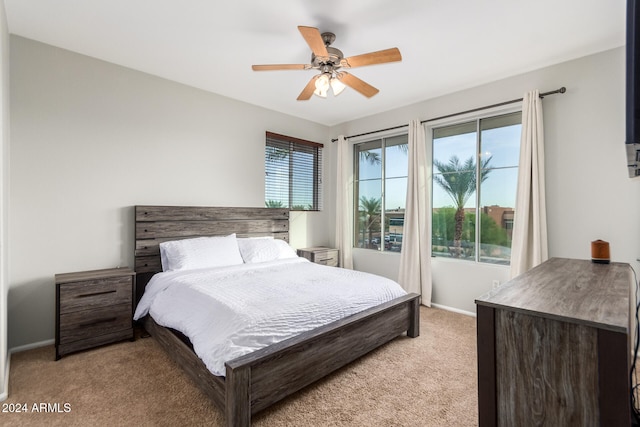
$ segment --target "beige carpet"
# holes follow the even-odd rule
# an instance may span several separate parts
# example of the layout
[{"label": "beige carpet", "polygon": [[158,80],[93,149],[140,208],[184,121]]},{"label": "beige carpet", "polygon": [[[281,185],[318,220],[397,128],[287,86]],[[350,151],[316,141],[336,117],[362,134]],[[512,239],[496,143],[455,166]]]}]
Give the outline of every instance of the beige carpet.
[{"label": "beige carpet", "polygon": [[[414,339],[401,337],[254,417],[253,426],[470,426],[477,425],[477,388],[475,318],[441,310],[421,307],[421,337]],[[55,362],[53,346],[13,354],[10,367],[9,398],[0,404],[3,409],[12,409],[11,404],[27,405],[27,413],[0,413],[0,426],[15,426],[64,425],[69,426],[135,425],[144,426],[223,426],[222,415],[163,352],[152,338],[142,338],[132,342],[123,342],[67,356]],[[44,404],[43,409],[61,412],[33,412]]]}]

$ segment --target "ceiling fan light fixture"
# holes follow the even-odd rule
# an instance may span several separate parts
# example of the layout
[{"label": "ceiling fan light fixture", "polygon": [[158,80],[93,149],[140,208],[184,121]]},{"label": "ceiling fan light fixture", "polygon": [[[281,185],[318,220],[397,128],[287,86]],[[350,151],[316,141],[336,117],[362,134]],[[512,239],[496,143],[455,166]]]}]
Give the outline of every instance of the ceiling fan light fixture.
[{"label": "ceiling fan light fixture", "polygon": [[326,98],[328,90],[331,86],[330,85],[331,75],[327,73],[323,73],[316,79],[315,83],[315,87],[314,94],[323,98]]},{"label": "ceiling fan light fixture", "polygon": [[331,77],[330,84],[334,94],[334,96],[338,96],[346,87],[346,85],[342,83],[339,79],[339,75],[337,73],[336,76],[332,78]]},{"label": "ceiling fan light fixture", "polygon": [[320,89],[316,88],[313,93],[318,96],[322,98],[326,98],[327,96],[327,90],[325,89]]}]

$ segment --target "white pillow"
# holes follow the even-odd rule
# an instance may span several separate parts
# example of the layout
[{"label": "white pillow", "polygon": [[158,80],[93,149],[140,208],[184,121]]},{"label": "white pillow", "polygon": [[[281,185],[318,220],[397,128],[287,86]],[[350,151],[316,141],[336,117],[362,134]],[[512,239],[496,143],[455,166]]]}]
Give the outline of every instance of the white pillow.
[{"label": "white pillow", "polygon": [[227,236],[204,237],[164,242],[159,244],[163,271],[170,271],[217,267],[242,264],[243,260],[240,254],[235,233]]},{"label": "white pillow", "polygon": [[254,238],[238,239],[238,243],[242,257],[245,263],[256,263],[297,257],[295,250],[289,244],[283,240],[270,238]]},{"label": "white pillow", "polygon": [[252,258],[254,253],[261,250],[265,246],[256,241],[268,239],[273,241],[273,236],[262,236],[258,237],[237,238],[239,249],[242,257],[245,263],[247,262],[246,259]]}]

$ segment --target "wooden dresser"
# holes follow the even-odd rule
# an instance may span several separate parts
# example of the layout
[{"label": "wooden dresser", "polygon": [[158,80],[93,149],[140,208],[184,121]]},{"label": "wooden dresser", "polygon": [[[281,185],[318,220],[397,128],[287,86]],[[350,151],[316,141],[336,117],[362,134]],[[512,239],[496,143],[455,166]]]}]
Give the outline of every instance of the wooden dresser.
[{"label": "wooden dresser", "polygon": [[128,268],[109,269],[59,274],[55,274],[56,298],[56,335],[55,340],[56,360],[69,353],[125,339],[134,339],[133,320],[133,298],[135,287],[135,272]]},{"label": "wooden dresser", "polygon": [[331,248],[325,247],[312,247],[308,248],[298,249],[298,256],[303,257],[315,263],[324,265],[333,266],[339,266],[338,253],[338,249]]},{"label": "wooden dresser", "polygon": [[553,258],[477,299],[478,393],[480,426],[540,426],[547,425],[570,426],[629,426],[631,421],[629,373],[631,360],[630,349],[631,290],[634,284],[630,265],[620,263],[596,264],[588,260]]}]

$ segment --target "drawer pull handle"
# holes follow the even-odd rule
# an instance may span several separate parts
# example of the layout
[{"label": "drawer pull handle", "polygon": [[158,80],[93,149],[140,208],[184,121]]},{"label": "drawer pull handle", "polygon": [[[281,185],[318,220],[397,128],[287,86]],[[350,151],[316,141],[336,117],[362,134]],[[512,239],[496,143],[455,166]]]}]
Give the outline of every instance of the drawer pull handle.
[{"label": "drawer pull handle", "polygon": [[84,294],[76,296],[76,298],[92,297],[93,296],[102,295],[112,293],[116,293],[116,290],[107,290],[109,291],[96,292],[94,293]]},{"label": "drawer pull handle", "polygon": [[333,260],[333,258],[324,258],[322,259],[317,260],[319,261],[323,261],[321,262]]},{"label": "drawer pull handle", "polygon": [[82,327],[87,327],[97,325],[103,323],[109,323],[114,321],[118,318],[116,317],[112,317],[108,318],[100,319],[90,322],[83,323],[78,326]]}]

